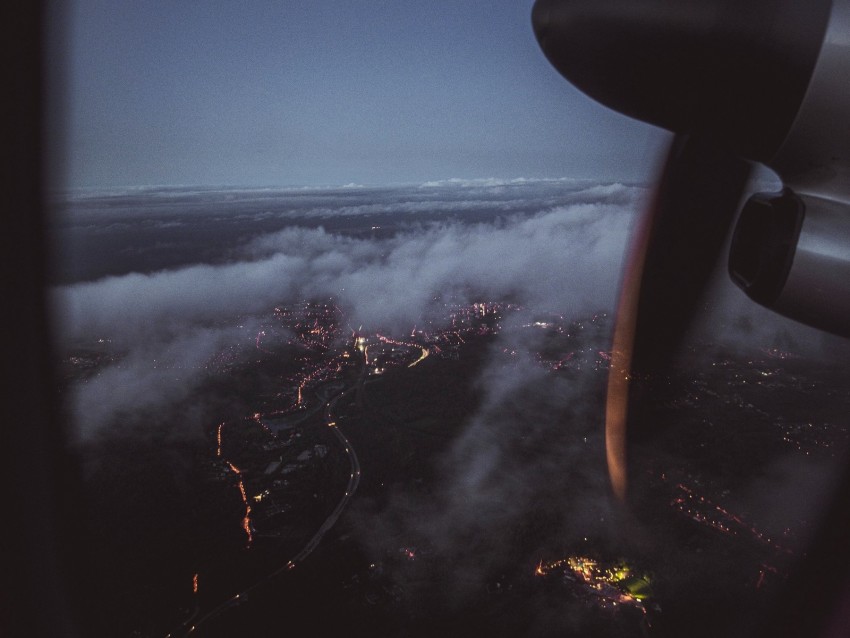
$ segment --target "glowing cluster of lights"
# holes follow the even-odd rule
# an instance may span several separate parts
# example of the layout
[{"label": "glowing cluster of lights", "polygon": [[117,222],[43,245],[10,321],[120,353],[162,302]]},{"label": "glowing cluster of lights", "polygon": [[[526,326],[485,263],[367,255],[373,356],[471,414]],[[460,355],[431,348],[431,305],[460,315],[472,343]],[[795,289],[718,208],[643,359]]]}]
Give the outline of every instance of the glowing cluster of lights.
[{"label": "glowing cluster of lights", "polygon": [[597,601],[603,607],[616,607],[620,605],[630,605],[646,613],[644,604],[651,596],[651,586],[649,578],[645,575],[635,573],[631,567],[623,562],[603,564],[596,560],[585,556],[570,556],[565,558],[549,562],[540,561],[535,568],[535,575],[546,576],[552,573],[563,574],[582,584],[585,588]]}]

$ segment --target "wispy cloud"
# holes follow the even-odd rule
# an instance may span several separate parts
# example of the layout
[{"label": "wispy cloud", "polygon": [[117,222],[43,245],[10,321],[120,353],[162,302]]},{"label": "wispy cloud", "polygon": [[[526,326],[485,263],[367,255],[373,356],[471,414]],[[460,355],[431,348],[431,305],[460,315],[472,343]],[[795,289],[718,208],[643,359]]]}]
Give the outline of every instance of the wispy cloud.
[{"label": "wispy cloud", "polygon": [[[215,265],[201,264],[144,274],[134,273],[55,288],[56,330],[62,342],[69,343],[106,338],[129,353],[120,369],[109,369],[78,391],[76,404],[80,420],[101,424],[108,422],[110,410],[124,409],[120,398],[134,373],[145,383],[144,401],[153,406],[157,400],[172,402],[184,394],[179,388],[192,386],[199,372],[185,369],[177,381],[161,367],[141,372],[135,361],[161,359],[192,344],[191,350],[214,347],[234,324],[291,300],[333,297],[347,313],[352,323],[370,328],[407,330],[432,314],[435,297],[449,295],[493,299],[511,298],[528,306],[578,314],[612,307],[624,245],[643,191],[614,184],[573,193],[575,204],[547,207],[544,201],[537,213],[493,218],[491,222],[465,223],[461,221],[429,223],[383,238],[358,238],[311,227],[292,227],[257,237],[235,251],[233,262]],[[454,206],[461,208],[469,203],[454,189]],[[159,383],[156,375],[170,378]]]},{"label": "wispy cloud", "polygon": [[[644,205],[645,189],[618,184],[573,186],[555,198],[548,182],[539,187],[524,181],[508,184],[520,190],[507,197],[497,191],[504,186],[491,181],[429,186],[446,191],[430,206],[469,206],[470,189],[485,189],[490,207],[523,198],[524,213],[491,214],[487,221],[470,222],[459,220],[420,223],[387,236],[351,235],[316,227],[288,226],[232,247],[228,263],[191,265],[175,269],[122,275],[55,288],[56,332],[63,344],[106,338],[133,357],[140,351],[152,359],[201,332],[213,343],[211,336],[290,300],[334,298],[353,323],[371,329],[407,330],[433,315],[434,299],[448,294],[457,298],[496,299],[509,298],[534,309],[554,311],[572,317],[613,308],[624,250],[635,214]],[[746,318],[759,311],[726,282],[716,297],[722,301],[704,322],[726,340],[748,339],[746,324],[754,331],[776,330],[773,321],[748,322]],[[354,214],[364,206],[370,211],[417,209],[409,188],[392,198],[384,193],[375,204],[351,206],[344,197],[327,208]],[[85,393],[107,395],[92,386],[120,386],[122,374],[109,372],[91,381]],[[197,213],[171,221],[195,225],[201,231],[214,222]],[[152,403],[157,396],[169,401],[180,392],[150,392],[146,395]],[[80,420],[102,413],[104,423],[109,415],[104,410],[80,412]],[[298,209],[302,216],[314,215],[316,208],[308,204]],[[187,371],[176,384],[194,384],[192,373]],[[97,214],[113,224],[117,215],[107,216],[107,207]],[[314,197],[335,198],[337,192],[312,193]],[[181,197],[197,204],[193,195],[179,193]],[[727,329],[740,323],[744,328]]]}]

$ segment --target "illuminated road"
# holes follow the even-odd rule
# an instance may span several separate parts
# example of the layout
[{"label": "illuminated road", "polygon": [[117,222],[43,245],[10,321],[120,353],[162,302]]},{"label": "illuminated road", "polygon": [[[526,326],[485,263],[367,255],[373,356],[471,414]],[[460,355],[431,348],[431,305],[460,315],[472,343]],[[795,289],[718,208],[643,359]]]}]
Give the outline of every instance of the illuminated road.
[{"label": "illuminated road", "polygon": [[[358,488],[361,472],[359,460],[351,443],[338,427],[334,413],[335,407],[340,399],[361,387],[366,378],[368,355],[364,346],[362,351],[364,355],[364,362],[358,380],[355,385],[334,396],[325,404],[323,417],[326,425],[332,429],[349,459],[350,467],[349,479],[344,493],[337,505],[310,540],[291,560],[248,588],[234,595],[196,620],[197,612],[174,633],[170,634],[165,638],[180,635],[188,636],[196,632],[202,625],[244,602],[250,595],[273,579],[292,569],[305,560],[319,545],[327,533],[335,525]],[[380,340],[421,350],[420,356],[407,367],[413,367],[429,356],[429,350],[425,347],[390,340],[379,335]],[[221,424],[218,429],[217,436],[218,441],[217,455],[221,457]],[[303,421],[317,411],[320,405],[303,415],[299,422]],[[249,536],[249,547],[251,539],[249,521],[245,528]],[[239,475],[238,468],[231,467]],[[243,500],[247,503],[247,498],[243,493]],[[299,406],[301,401],[299,386]],[[250,513],[249,508],[246,521]]]},{"label": "illuminated road", "polygon": [[[292,406],[278,411],[254,415],[254,419],[262,426],[262,418],[285,416],[290,420],[298,408],[302,410],[300,416],[288,421],[289,425],[299,424],[306,421],[323,409],[324,424],[331,429],[348,457],[350,466],[349,478],[345,491],[332,511],[302,549],[289,560],[253,584],[204,613],[197,606],[193,614],[165,638],[194,635],[200,629],[229,610],[238,607],[274,579],[295,568],[314,552],[326,535],[336,524],[358,488],[361,474],[359,459],[351,443],[336,424],[335,409],[340,399],[353,393],[362,392],[363,385],[375,379],[368,379],[368,366],[370,362],[367,338],[354,332],[354,346],[362,355],[362,363],[358,378],[351,387],[335,395],[324,403],[320,401],[314,406],[305,400],[304,391],[315,389],[314,385],[338,377],[350,353],[332,357],[308,373],[297,377],[297,399]],[[406,364],[408,368],[414,368],[433,353],[429,347],[413,342],[396,340],[376,333],[377,341],[409,349],[410,357]],[[238,487],[246,510],[241,525],[246,534],[248,548],[252,543],[251,508],[240,468],[228,461],[229,468],[239,480]],[[216,430],[216,457],[226,461],[223,446],[223,432],[229,424],[222,422]],[[260,346],[265,333],[262,329],[255,338],[256,348],[263,352],[269,352]],[[489,314],[483,304],[475,304],[476,316]],[[323,334],[320,325],[316,322],[309,334]],[[456,328],[452,333],[461,342],[465,342]],[[318,343],[324,350],[328,350],[328,344]],[[434,352],[440,352],[436,344]]]},{"label": "illuminated road", "polygon": [[318,545],[324,536],[335,524],[358,487],[361,473],[359,460],[350,442],[336,425],[333,415],[333,409],[340,398],[353,390],[349,389],[333,398],[326,406],[324,417],[327,425],[332,428],[334,433],[340,441],[350,461],[351,470],[348,484],[344,495],[331,514],[304,548],[283,568],[277,571],[274,575],[286,569],[292,569],[298,563],[303,561]]},{"label": "illuminated road", "polygon": [[428,349],[424,347],[420,347],[421,351],[420,357],[409,365],[408,367],[412,368],[429,356],[430,353]]},{"label": "illuminated road", "polygon": [[356,491],[359,484],[361,471],[358,457],[350,442],[336,425],[334,409],[339,399],[353,391],[355,388],[350,388],[333,397],[325,406],[324,419],[327,426],[331,427],[350,460],[350,474],[348,483],[344,494],[334,509],[318,530],[303,548],[287,563],[269,574],[263,579],[250,587],[234,595],[207,613],[190,626],[186,627],[191,621],[187,621],[176,634],[168,634],[167,638],[178,635],[191,635],[205,623],[217,617],[228,610],[237,606],[249,598],[250,594],[258,589],[274,578],[295,567],[309,556],[321,542],[326,533],[334,526]]},{"label": "illuminated road", "polygon": [[428,348],[418,345],[419,344],[405,342],[393,339],[380,334],[376,334],[377,339],[381,342],[409,348],[416,350],[417,349],[421,350],[421,355],[414,361],[407,366],[410,368],[414,367],[429,356],[430,352]]}]

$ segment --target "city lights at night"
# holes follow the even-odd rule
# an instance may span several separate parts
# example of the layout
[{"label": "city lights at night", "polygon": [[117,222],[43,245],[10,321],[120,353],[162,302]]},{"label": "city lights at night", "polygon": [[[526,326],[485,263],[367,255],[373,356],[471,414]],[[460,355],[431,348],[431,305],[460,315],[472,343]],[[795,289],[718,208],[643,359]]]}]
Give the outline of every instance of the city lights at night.
[{"label": "city lights at night", "polygon": [[535,575],[545,577],[556,573],[571,579],[576,580],[586,587],[586,590],[599,600],[599,605],[614,607],[618,604],[631,605],[640,609],[645,613],[645,604],[652,600],[651,580],[646,574],[636,574],[630,566],[623,562],[604,563],[588,557],[571,556],[566,558],[548,562],[540,561],[535,569]]},{"label": "city lights at night", "polygon": [[[164,283],[166,303],[148,302],[142,292],[91,309],[93,330],[69,341],[60,369],[69,406],[86,426],[82,440],[93,506],[87,511],[106,635],[177,636],[261,635],[285,619],[315,626],[317,634],[407,635],[414,626],[427,636],[469,624],[482,634],[587,635],[664,638],[693,616],[713,636],[775,598],[801,556],[816,522],[797,496],[821,489],[850,444],[846,374],[814,357],[790,337],[732,347],[711,337],[686,345],[668,372],[634,379],[645,400],[621,470],[635,496],[618,503],[606,467],[605,388],[615,364],[608,285],[593,280],[597,262],[567,267],[564,247],[576,238],[575,254],[597,245],[599,264],[612,259],[602,238],[620,230],[642,189],[627,185],[585,186],[516,184],[405,187],[402,208],[435,201],[439,214],[458,191],[484,198],[468,222],[444,216],[409,227],[388,211],[361,227],[353,216],[323,217],[329,199],[366,198],[365,188],[291,194],[291,202],[313,202],[303,228],[287,226],[245,241],[249,269],[269,258],[292,266],[295,277],[285,281],[271,265],[255,284],[226,264],[86,284],[65,291],[88,310],[87,288]],[[436,270],[467,247],[480,255],[424,289],[417,282],[423,249]],[[501,277],[499,267],[515,268],[540,257],[533,277]],[[259,223],[278,223],[271,207],[280,194],[256,201]],[[166,310],[179,280],[189,321]],[[208,295],[215,314],[192,306],[194,295]],[[528,209],[527,195],[539,189],[550,194]],[[219,223],[237,229],[224,202]],[[411,275],[392,276],[410,256]],[[310,614],[316,600],[327,606],[328,614]],[[582,202],[598,207],[600,227]],[[210,275],[210,284],[188,279]]]},{"label": "city lights at night", "polygon": [[[408,329],[351,329],[339,304],[329,300],[277,305],[254,334],[247,334],[251,348],[228,344],[206,364],[223,375],[233,369],[235,359],[227,353],[254,351],[261,358],[253,365],[268,366],[285,355],[287,364],[274,372],[274,385],[263,390],[242,416],[219,420],[210,429],[209,474],[213,485],[235,485],[238,496],[219,515],[224,528],[240,533],[247,566],[253,559],[264,565],[268,583],[299,572],[295,567],[309,564],[327,537],[334,536],[366,480],[369,491],[382,488],[371,465],[361,468],[364,433],[376,426],[357,417],[379,380],[390,383],[401,375],[425,376],[445,365],[463,363],[465,354],[510,330],[512,339],[534,345],[525,355],[519,347],[494,349],[495,362],[508,371],[526,360],[540,373],[573,384],[577,378],[602,383],[611,365],[611,353],[604,347],[610,324],[604,312],[569,320],[554,313],[537,314],[537,319],[516,322],[511,319],[527,310],[510,303],[435,301],[443,317]],[[653,462],[647,470],[658,506],[665,502],[673,525],[689,522],[711,544],[724,537],[752,560],[738,559],[738,568],[750,593],[772,592],[786,579],[790,563],[798,554],[800,527],[772,532],[729,504],[727,492],[706,484],[688,469],[659,466]],[[600,624],[619,618],[646,631],[664,614],[665,601],[654,593],[653,581],[665,578],[633,567],[628,559],[608,560],[575,553],[565,558],[537,561],[531,572],[548,588],[601,613]],[[666,409],[693,411],[717,402],[751,412],[756,419],[769,420],[769,411],[746,398],[751,389],[782,391],[783,372],[773,362],[795,361],[790,355],[765,352],[765,359],[718,360],[665,402]],[[203,633],[266,585],[246,583],[233,590],[222,583],[214,560],[206,559],[189,576],[197,603],[177,635]],[[775,444],[805,456],[812,452],[828,459],[847,446],[847,429],[809,421],[784,421],[774,432]],[[368,593],[369,599],[402,600],[401,590],[380,583],[386,570],[431,569],[437,554],[405,544],[371,567],[368,578],[352,588],[378,586],[381,594]],[[487,591],[507,591],[522,584],[498,578]],[[709,376],[722,373],[731,391],[718,393]],[[313,522],[312,532],[298,522],[305,517]],[[198,582],[212,582],[200,597]],[[591,451],[593,439],[585,435],[582,442]]]},{"label": "city lights at night", "polygon": [[850,137],[847,133],[850,1],[645,3],[544,0],[472,2],[112,2],[37,3],[13,29],[9,162],[9,314],[5,435],[8,545],[0,638],[22,626],[24,638],[250,638],[304,636],[343,638],[833,638],[847,633],[850,460],[849,223]]}]

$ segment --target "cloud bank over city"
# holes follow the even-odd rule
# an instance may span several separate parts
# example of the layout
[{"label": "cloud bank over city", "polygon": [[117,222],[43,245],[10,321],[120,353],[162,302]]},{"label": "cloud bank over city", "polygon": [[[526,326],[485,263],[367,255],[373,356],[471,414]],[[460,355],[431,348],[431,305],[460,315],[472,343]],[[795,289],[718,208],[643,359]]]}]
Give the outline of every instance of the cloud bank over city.
[{"label": "cloud bank over city", "polygon": [[[149,362],[168,359],[174,351],[190,352],[189,361],[200,362],[233,334],[234,327],[289,301],[332,298],[344,310],[352,326],[372,330],[407,331],[429,319],[436,319],[434,299],[465,301],[507,299],[531,309],[575,316],[612,309],[624,249],[635,212],[642,205],[644,189],[614,184],[575,189],[569,195],[570,204],[548,205],[544,199],[536,212],[502,214],[497,200],[488,221],[430,220],[426,217],[388,237],[366,237],[332,233],[321,227],[291,227],[252,238],[233,252],[233,260],[223,264],[197,264],[171,270],[127,274],[59,287],[54,290],[58,336],[64,345],[107,339],[127,353],[118,370],[109,370],[82,386],[74,397],[82,431],[94,431],[108,422],[112,412],[126,406],[121,398],[136,378],[143,380],[145,403],[153,406],[159,397],[167,403],[181,396],[165,365],[159,374],[164,380],[159,384]],[[491,183],[452,185],[459,209],[473,197],[497,193],[500,186]],[[203,366],[184,365],[177,387],[191,388],[201,374]],[[386,202],[381,212],[388,213],[410,205],[404,202]]]},{"label": "cloud bank over city", "polygon": [[[119,195],[83,198],[66,214],[65,224],[76,232],[98,238],[117,255],[144,248],[137,237],[166,248],[176,228],[188,227],[187,238],[205,237],[211,245],[228,242],[218,259],[185,264],[192,254],[176,243],[172,252],[184,255],[182,265],[167,269],[151,268],[56,287],[53,292],[58,340],[65,346],[106,339],[125,354],[118,371],[109,370],[74,391],[80,431],[95,432],[129,404],[133,378],[145,379],[144,403],[152,408],[184,396],[203,377],[203,358],[213,356],[241,325],[244,342],[248,325],[285,302],[332,299],[345,313],[351,327],[404,333],[440,316],[435,300],[510,300],[533,312],[551,312],[573,318],[613,310],[624,254],[633,222],[646,202],[647,190],[639,186],[548,180],[451,180],[422,186],[362,192],[357,188],[311,191],[219,193],[212,191],[133,192],[112,210]],[[784,333],[786,340],[819,341],[804,330],[783,323],[743,298],[726,280],[720,280],[714,295],[715,306],[696,322],[704,334],[734,342]],[[178,382],[163,364],[151,369],[151,362],[177,358],[171,353],[186,351]],[[261,229],[246,235],[244,228]]]},{"label": "cloud bank over city", "polygon": [[[164,460],[156,478],[158,500],[186,502],[184,515],[194,512],[193,480],[207,490],[211,474],[224,495],[214,514],[243,553],[242,538],[274,531],[280,506],[323,491],[290,474],[315,450],[338,444],[309,437],[341,431],[347,437],[321,480],[348,479],[341,536],[371,568],[362,584],[389,592],[409,620],[461,616],[483,598],[526,582],[550,558],[585,550],[619,555],[624,547],[661,562],[671,584],[699,597],[693,572],[723,578],[725,547],[708,539],[698,556],[676,543],[674,531],[630,518],[612,502],[605,461],[604,408],[613,312],[631,232],[649,198],[645,186],[545,180],[454,180],[420,186],[259,191],[172,189],[71,195],[59,228],[95,267],[77,270],[52,289],[55,335],[75,379],[65,384],[64,402],[89,480],[116,472],[134,484],[149,480],[145,454]],[[810,397],[813,386],[791,366],[819,370],[824,359],[823,344],[809,332],[754,306],[720,272],[684,354],[687,365],[672,368],[651,400],[664,419],[646,418],[653,428],[663,494],[658,503],[685,503],[699,473],[732,451],[769,441],[775,457],[750,462],[735,501],[741,511],[760,514],[758,527],[734,523],[760,543],[765,530],[784,533],[790,510],[776,494],[798,501],[800,487],[822,488],[832,475],[797,462],[786,443],[840,417],[841,404],[798,422],[749,393]],[[582,598],[564,602],[560,588],[556,596],[533,596],[521,606],[529,632],[584,634]],[[250,509],[267,493],[280,493],[281,503]],[[706,506],[722,525],[726,513]],[[800,507],[792,513],[805,519],[812,510]],[[230,496],[231,513],[218,508]],[[306,449],[289,447],[299,436]]]}]

